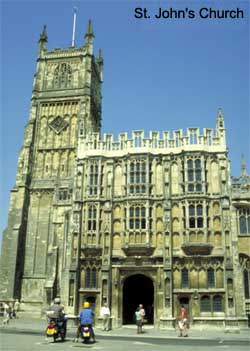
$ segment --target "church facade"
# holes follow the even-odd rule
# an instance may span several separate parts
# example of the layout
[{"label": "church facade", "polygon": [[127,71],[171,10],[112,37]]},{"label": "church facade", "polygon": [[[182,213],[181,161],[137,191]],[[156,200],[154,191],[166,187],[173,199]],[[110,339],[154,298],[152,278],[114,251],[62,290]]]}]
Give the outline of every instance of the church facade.
[{"label": "church facade", "polygon": [[223,113],[219,108],[214,129],[189,128],[185,133],[181,130],[170,132],[151,132],[147,138],[142,130],[119,134],[117,141],[110,133],[101,137],[101,91],[103,62],[101,50],[96,58],[93,54],[93,29],[89,21],[84,46],[77,48],[46,50],[47,36],[45,27],[40,37],[37,64],[33,87],[29,120],[25,128],[24,142],[19,155],[16,183],[11,192],[8,225],[3,236],[0,279],[1,285],[0,300],[6,302],[18,297],[25,311],[43,312],[55,297],[60,296],[67,312],[77,314],[83,302],[88,300],[96,312],[98,325],[100,307],[105,301],[111,306],[113,328],[133,322],[133,314],[137,304],[142,303],[146,309],[147,321],[159,328],[172,328],[180,312],[180,305],[185,305],[193,325],[245,326],[250,309],[250,180],[243,163],[242,176],[231,180]]}]

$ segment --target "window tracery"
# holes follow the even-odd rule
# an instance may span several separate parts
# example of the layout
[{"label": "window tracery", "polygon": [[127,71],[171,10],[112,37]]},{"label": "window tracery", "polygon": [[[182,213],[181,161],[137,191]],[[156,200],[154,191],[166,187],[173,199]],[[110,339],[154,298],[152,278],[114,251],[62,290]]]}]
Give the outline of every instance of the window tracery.
[{"label": "window tracery", "polygon": [[95,205],[90,205],[88,209],[88,225],[87,229],[90,231],[95,231],[97,226],[96,224],[97,222],[97,210]]},{"label": "window tracery", "polygon": [[98,179],[99,175],[98,164],[92,164],[91,166],[90,164],[89,181],[89,195],[92,196],[96,196],[98,193]]},{"label": "window tracery", "polygon": [[207,278],[208,288],[214,288],[215,286],[215,273],[214,269],[210,267],[209,269],[208,267],[207,274]]},{"label": "window tracery", "polygon": [[187,182],[188,180],[187,188],[188,192],[201,192],[202,190],[202,185],[201,166],[201,160],[199,159],[194,159],[196,160],[189,159],[187,162]]},{"label": "window tracery", "polygon": [[129,169],[129,183],[130,185],[129,190],[130,194],[145,194],[146,192],[146,162],[143,160],[135,160],[130,162]]},{"label": "window tracery", "polygon": [[72,85],[72,69],[70,65],[65,63],[60,63],[56,68],[54,72],[53,88],[59,88],[57,89],[70,88]]},{"label": "window tracery", "polygon": [[97,286],[97,270],[94,266],[93,268],[87,267],[85,273],[85,287],[88,288],[96,288]]},{"label": "window tracery", "polygon": [[216,295],[215,297],[214,295],[213,302],[213,312],[222,312],[222,296],[220,295]]},{"label": "window tracery", "polygon": [[189,206],[189,228],[203,228],[203,206],[200,204],[196,205],[192,204],[190,205]]},{"label": "window tracery", "polygon": [[184,288],[188,288],[189,286],[189,273],[187,268],[183,268],[181,271],[181,287]]},{"label": "window tracery", "polygon": [[239,212],[239,222],[240,234],[250,234],[250,210],[248,209],[240,209]]},{"label": "window tracery", "polygon": [[[210,313],[217,312],[223,312],[223,299],[221,295],[218,295],[212,296],[205,295],[201,297],[200,304],[200,308],[201,312],[212,312]],[[211,303],[212,301],[212,305]]]},{"label": "window tracery", "polygon": [[145,206],[139,205],[134,205],[129,208],[129,228],[137,230],[146,229],[146,210]]},{"label": "window tracery", "polygon": [[244,269],[243,274],[244,290],[245,299],[249,299],[250,297],[250,270]]},{"label": "window tracery", "polygon": [[250,257],[246,255],[242,255],[242,253],[239,257],[239,261],[241,265],[243,274],[242,279],[243,277],[243,281],[244,293],[245,299],[250,299]]},{"label": "window tracery", "polygon": [[66,201],[71,199],[72,198],[72,194],[73,190],[71,189],[64,188],[60,188],[58,191],[58,200],[61,201]]},{"label": "window tracery", "polygon": [[200,308],[201,312],[211,312],[211,301],[209,296],[202,296],[201,299]]}]

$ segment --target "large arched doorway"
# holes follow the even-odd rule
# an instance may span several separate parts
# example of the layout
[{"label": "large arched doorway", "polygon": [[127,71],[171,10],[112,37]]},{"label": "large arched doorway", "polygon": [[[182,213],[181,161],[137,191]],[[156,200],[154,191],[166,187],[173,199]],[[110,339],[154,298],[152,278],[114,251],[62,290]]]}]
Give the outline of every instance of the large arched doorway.
[{"label": "large arched doorway", "polygon": [[146,318],[149,324],[153,324],[153,319],[154,313],[153,309],[154,299],[154,288],[152,280],[146,276],[141,274],[136,274],[127,278],[124,283],[123,288],[123,324],[129,324],[134,323],[134,315],[135,311],[139,304],[143,304],[146,314]]}]

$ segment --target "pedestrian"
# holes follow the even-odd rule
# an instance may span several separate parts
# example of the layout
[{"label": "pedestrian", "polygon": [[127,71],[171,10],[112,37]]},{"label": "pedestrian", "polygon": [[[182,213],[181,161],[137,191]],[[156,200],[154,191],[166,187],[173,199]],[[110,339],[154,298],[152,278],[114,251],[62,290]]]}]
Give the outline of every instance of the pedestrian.
[{"label": "pedestrian", "polygon": [[110,310],[107,304],[108,303],[104,303],[102,307],[101,308],[100,314],[103,319],[103,330],[105,331],[109,331],[110,327]]},{"label": "pedestrian", "polygon": [[139,308],[138,306],[135,312],[135,320],[137,327],[137,334],[141,334],[142,332],[142,315],[140,310],[140,306]]},{"label": "pedestrian", "polygon": [[19,310],[20,304],[18,299],[16,299],[15,303],[14,301],[13,310],[13,318],[17,319],[17,317],[18,319],[17,314]]},{"label": "pedestrian", "polygon": [[4,312],[3,317],[4,315],[3,321],[3,325],[8,325],[9,323],[10,318],[9,311],[9,305],[7,303],[3,302],[3,306]]},{"label": "pedestrian", "polygon": [[13,309],[11,301],[8,305],[9,307],[9,318],[12,319],[13,317]]},{"label": "pedestrian", "polygon": [[139,304],[139,308],[142,318],[142,326],[145,324],[146,320],[145,316],[146,316],[145,310],[143,306],[143,304]]},{"label": "pedestrian", "polygon": [[181,319],[183,320],[187,318],[187,311],[185,307],[183,306],[185,305],[181,305]]},{"label": "pedestrian", "polygon": [[188,332],[189,326],[187,316],[187,311],[183,304],[181,307],[181,313],[178,324],[179,328],[179,337],[188,337]]}]

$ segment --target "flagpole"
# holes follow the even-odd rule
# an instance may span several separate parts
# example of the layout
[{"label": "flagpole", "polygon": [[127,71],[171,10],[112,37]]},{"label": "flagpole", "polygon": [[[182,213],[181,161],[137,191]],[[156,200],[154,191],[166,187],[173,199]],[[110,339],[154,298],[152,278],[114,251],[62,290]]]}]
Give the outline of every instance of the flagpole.
[{"label": "flagpole", "polygon": [[72,41],[72,47],[76,46],[75,45],[75,38],[76,22],[76,17],[77,7],[74,6],[74,13],[73,22],[73,26]]}]

